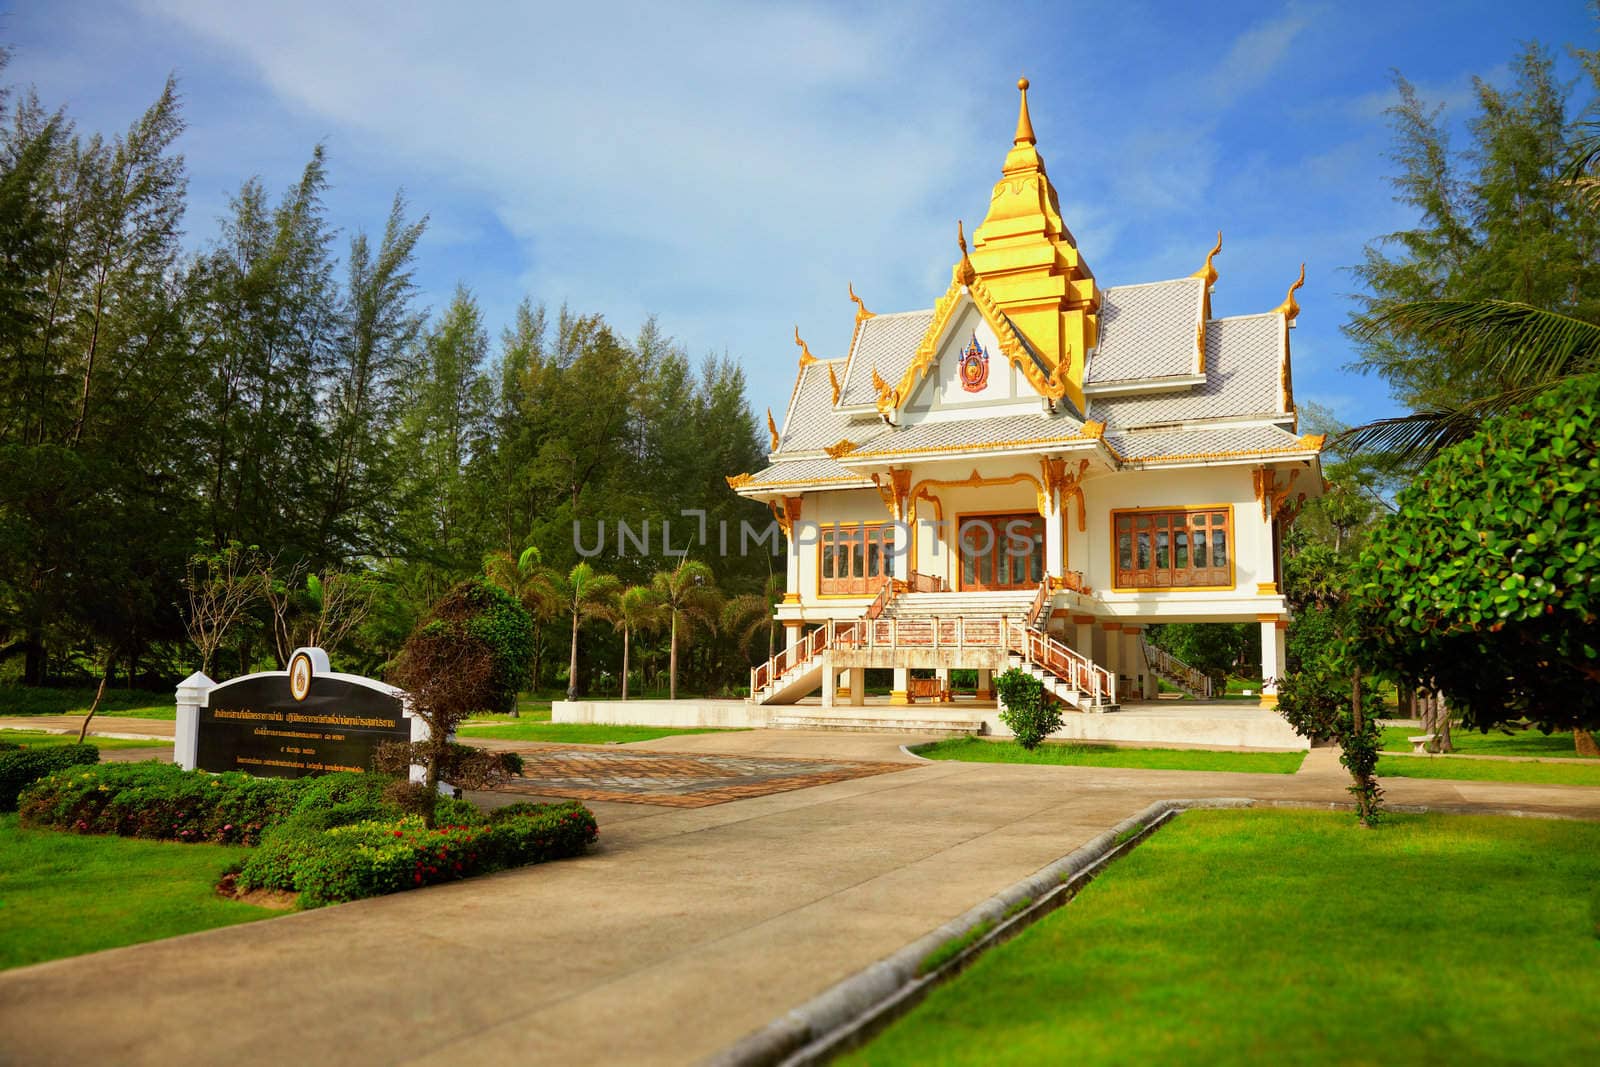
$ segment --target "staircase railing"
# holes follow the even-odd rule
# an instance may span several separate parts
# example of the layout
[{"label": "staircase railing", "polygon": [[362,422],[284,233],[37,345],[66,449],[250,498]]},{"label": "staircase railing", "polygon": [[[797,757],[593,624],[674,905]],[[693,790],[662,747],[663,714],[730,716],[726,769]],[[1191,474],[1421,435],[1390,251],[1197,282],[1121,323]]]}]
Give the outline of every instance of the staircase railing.
[{"label": "staircase railing", "polygon": [[1086,657],[1044,633],[1025,626],[1007,625],[1008,648],[1026,661],[1036,665],[1090,697],[1093,706],[1113,705],[1117,702],[1115,676]]},{"label": "staircase railing", "polygon": [[767,688],[795,667],[806,664],[830,648],[837,647],[835,641],[847,638],[850,643],[845,647],[856,647],[862,626],[880,616],[895,596],[898,589],[893,579],[885,578],[878,592],[861,619],[838,624],[833,619],[804,637],[794,647],[787,647],[762,664],[751,669],[750,684],[750,696],[753,700],[761,690]]},{"label": "staircase railing", "polygon": [[1026,624],[1030,630],[1041,631],[1045,630],[1044,619],[1044,612],[1052,596],[1052,581],[1047,578],[1041,582],[1033,600],[1025,616]]},{"label": "staircase railing", "polygon": [[917,593],[936,592],[949,592],[949,586],[944,578],[913,571],[908,575],[907,586],[908,591]]},{"label": "staircase railing", "polygon": [[1212,696],[1212,679],[1201,671],[1163,649],[1150,643],[1141,632],[1140,643],[1147,663],[1155,674],[1174,683],[1194,697],[1208,699]]}]

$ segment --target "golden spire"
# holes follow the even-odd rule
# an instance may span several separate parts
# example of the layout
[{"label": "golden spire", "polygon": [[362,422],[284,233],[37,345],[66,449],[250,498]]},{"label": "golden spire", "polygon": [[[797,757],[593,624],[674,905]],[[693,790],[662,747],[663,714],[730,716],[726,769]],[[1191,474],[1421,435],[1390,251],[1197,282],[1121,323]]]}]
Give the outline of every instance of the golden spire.
[{"label": "golden spire", "polygon": [[961,259],[956,269],[956,278],[961,284],[970,286],[976,277],[976,272],[970,259],[966,240],[964,234],[963,221],[958,219],[958,245],[961,251]]},{"label": "golden spire", "polygon": [[1037,142],[1031,123],[1027,100],[1027,91],[1029,87],[1029,81],[1023,77],[1018,79],[1017,86],[1021,96],[1019,114],[1016,132],[1014,138],[1014,145],[1028,144],[1034,146]]},{"label": "golden spire", "polygon": [[779,450],[780,438],[769,406],[766,413],[766,419],[770,437],[770,446],[769,451],[775,453]]},{"label": "golden spire", "polygon": [[1062,219],[1059,199],[1038,150],[1027,97],[1028,81],[1020,78],[1018,124],[982,223],[974,229],[969,261],[977,283],[966,288],[987,290],[993,302],[1026,344],[1043,373],[1057,382],[1072,407],[1083,413],[1084,354],[1097,346],[1100,296],[1092,274]]},{"label": "golden spire", "polygon": [[799,368],[802,369],[818,361],[810,352],[808,346],[802,339],[798,331],[798,327],[796,324],[794,333],[794,337],[796,345],[801,348],[802,352],[799,362]]},{"label": "golden spire", "polygon": [[830,384],[832,389],[833,404],[838,405],[841,392],[841,385],[834,371],[833,365],[830,361],[827,366]]},{"label": "golden spire", "polygon": [[1297,280],[1290,286],[1284,302],[1274,309],[1274,313],[1282,313],[1287,321],[1292,321],[1298,316],[1300,309],[1294,295],[1297,290],[1303,286],[1305,279],[1305,264],[1303,262]]},{"label": "golden spire", "polygon": [[1214,247],[1207,255],[1204,266],[1190,276],[1204,280],[1207,290],[1215,284],[1219,276],[1213,264],[1213,259],[1222,249],[1222,233],[1219,229]]},{"label": "golden spire", "polygon": [[858,306],[858,311],[856,317],[858,323],[864,319],[873,317],[873,313],[866,309],[863,300],[853,291],[853,283],[847,283],[849,290],[849,297]]}]

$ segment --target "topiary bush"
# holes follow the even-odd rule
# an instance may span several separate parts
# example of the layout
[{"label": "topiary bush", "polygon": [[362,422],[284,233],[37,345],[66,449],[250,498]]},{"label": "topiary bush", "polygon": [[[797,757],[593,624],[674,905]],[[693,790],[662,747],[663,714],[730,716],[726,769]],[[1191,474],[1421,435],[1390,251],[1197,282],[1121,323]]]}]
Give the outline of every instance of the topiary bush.
[{"label": "topiary bush", "polygon": [[1013,733],[1018,744],[1027,750],[1033,750],[1047,737],[1061,727],[1063,721],[1059,705],[1046,698],[1041,680],[1018,668],[1012,668],[996,676],[994,685],[1004,706],[998,717]]},{"label": "topiary bush", "polygon": [[483,643],[491,653],[491,667],[479,693],[479,705],[484,711],[507,712],[514,710],[517,693],[527,685],[533,654],[533,620],[516,598],[482,577],[464,581],[451,588],[432,608],[418,631],[431,627],[458,628],[467,636]]},{"label": "topiary bush", "polygon": [[0,812],[17,811],[19,795],[28,785],[51,774],[74,766],[98,764],[99,748],[92,744],[75,744],[37,748],[6,742],[0,749]]}]

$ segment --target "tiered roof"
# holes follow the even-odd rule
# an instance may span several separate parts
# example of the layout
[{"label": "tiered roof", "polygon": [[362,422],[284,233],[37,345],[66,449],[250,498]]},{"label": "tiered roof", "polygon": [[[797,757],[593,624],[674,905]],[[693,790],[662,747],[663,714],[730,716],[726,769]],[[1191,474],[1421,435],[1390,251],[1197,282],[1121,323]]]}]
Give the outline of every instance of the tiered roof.
[{"label": "tiered roof", "polygon": [[[913,460],[991,454],[1083,452],[1114,469],[1316,456],[1322,438],[1298,435],[1290,374],[1289,330],[1299,310],[1294,298],[1305,272],[1280,306],[1262,314],[1217,318],[1210,313],[1221,235],[1202,268],[1189,277],[1100,289],[1059,216],[1057,199],[1034,145],[1024,82],[1017,136],[970,257],[963,237],[950,287],[932,309],[873,315],[850,289],[858,309],[850,349],[844,359],[817,360],[803,346],[799,372],[780,431],[774,426],[769,468],[728,480],[745,495],[870,485],[874,469]],[[939,420],[907,418],[904,407],[926,377],[960,307],[974,306],[1000,339],[1002,354],[1041,396],[1037,414],[941,412]]]}]

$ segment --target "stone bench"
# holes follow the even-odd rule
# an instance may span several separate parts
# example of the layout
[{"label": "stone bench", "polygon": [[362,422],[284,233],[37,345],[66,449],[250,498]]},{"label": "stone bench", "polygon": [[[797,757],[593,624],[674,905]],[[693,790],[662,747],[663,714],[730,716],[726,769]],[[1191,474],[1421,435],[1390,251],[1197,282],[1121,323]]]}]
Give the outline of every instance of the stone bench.
[{"label": "stone bench", "polygon": [[1427,746],[1436,739],[1436,735],[1432,734],[1420,734],[1409,737],[1412,748],[1413,754],[1423,754],[1427,753]]}]

